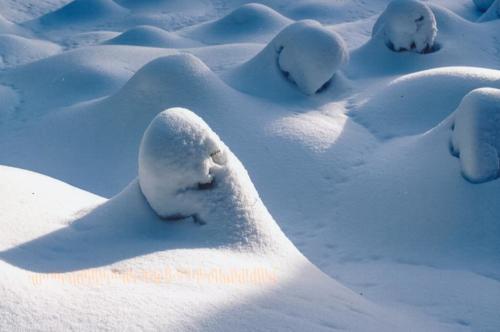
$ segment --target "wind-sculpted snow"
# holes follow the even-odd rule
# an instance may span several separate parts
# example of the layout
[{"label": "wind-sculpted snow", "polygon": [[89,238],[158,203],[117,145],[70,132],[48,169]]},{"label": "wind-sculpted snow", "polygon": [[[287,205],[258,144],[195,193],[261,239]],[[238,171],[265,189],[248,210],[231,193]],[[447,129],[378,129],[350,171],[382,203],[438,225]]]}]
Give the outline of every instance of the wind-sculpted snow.
[{"label": "wind-sculpted snow", "polygon": [[199,43],[179,36],[175,34],[153,26],[139,26],[128,30],[117,36],[105,42],[105,44],[131,45],[138,46],[172,48],[181,48],[197,46],[199,45]]},{"label": "wind-sculpted snow", "polygon": [[437,27],[434,15],[429,7],[425,4],[419,1],[413,0],[393,0],[379,17],[373,28],[372,35],[373,38],[383,38],[387,47],[395,51],[414,51],[420,53],[430,52],[433,48],[437,33]]},{"label": "wind-sculpted snow", "polygon": [[127,10],[119,5],[114,0],[74,0],[61,8],[53,12],[51,12],[37,19],[36,22],[48,28],[58,28],[63,29],[73,25],[98,23],[103,21],[122,16],[126,14]]},{"label": "wind-sculpted snow", "polygon": [[190,38],[199,40],[204,43],[209,44],[214,44],[244,42],[266,42],[270,39],[284,27],[290,23],[291,21],[272,9],[261,4],[251,3],[242,6],[220,19],[189,28],[180,32],[184,35]]},{"label": "wind-sculpted snow", "polygon": [[451,141],[453,154],[459,156],[462,168],[463,175],[469,180],[473,182],[483,182],[495,179],[500,176],[500,89],[482,88],[471,91],[462,100],[456,111],[453,132]]},{"label": "wind-sculpted snow", "polygon": [[259,4],[241,0],[0,0],[0,165],[0,191],[0,330],[209,331],[500,331],[500,235],[498,110],[500,82],[499,0],[350,0],[261,0]]},{"label": "wind-sculpted snow", "polygon": [[20,65],[38,60],[59,53],[62,49],[59,45],[41,40],[27,38],[9,34],[0,34],[0,68],[10,67]]},{"label": "wind-sculpted snow", "polygon": [[284,97],[294,93],[295,88],[307,95],[312,95],[318,92],[330,82],[340,68],[348,60],[348,54],[342,38],[334,32],[323,27],[316,21],[307,20],[291,24],[279,33],[261,52],[248,62],[235,69],[227,77],[230,84],[243,91],[258,95],[274,97]]},{"label": "wind-sculpted snow", "polygon": [[480,68],[458,67],[449,67],[429,70],[403,76],[391,82],[385,87],[374,92],[367,101],[357,107],[351,114],[356,121],[363,124],[378,137],[384,139],[402,136],[421,134],[431,129],[447,118],[456,108],[465,94],[474,89],[486,86],[500,87],[500,71]]}]

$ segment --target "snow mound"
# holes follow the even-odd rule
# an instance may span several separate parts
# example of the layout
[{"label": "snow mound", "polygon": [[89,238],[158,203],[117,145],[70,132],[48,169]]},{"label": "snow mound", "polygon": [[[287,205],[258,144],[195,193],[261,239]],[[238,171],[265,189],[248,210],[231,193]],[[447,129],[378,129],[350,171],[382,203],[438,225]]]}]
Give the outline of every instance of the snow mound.
[{"label": "snow mound", "polygon": [[495,0],[473,0],[473,1],[476,6],[481,12],[485,12],[488,10]]},{"label": "snow mound", "polygon": [[452,152],[460,158],[462,168],[462,172],[465,178],[472,182],[478,183],[495,179],[500,176],[500,90],[491,88],[481,88],[472,91],[465,96],[459,106],[456,112],[451,143],[452,145]]},{"label": "snow mound", "polygon": [[500,0],[495,0],[489,7],[485,13],[480,17],[479,21],[482,22],[488,21],[495,20],[500,18]]},{"label": "snow mound", "polygon": [[14,35],[6,34],[0,34],[0,67],[9,67],[23,64],[44,58],[45,58],[60,52],[61,48],[59,45],[46,41],[34,39],[30,39]]},{"label": "snow mound", "polygon": [[169,106],[197,107],[204,104],[211,105],[219,98],[227,94],[228,87],[196,56],[186,53],[181,53],[157,58],[143,66],[125,85],[121,90],[109,98],[109,102],[115,106],[120,105],[128,109],[132,108],[143,109],[151,110],[157,113]]},{"label": "snow mound", "polygon": [[426,4],[413,0],[395,0],[390,3],[374,25],[372,32],[372,37],[377,38],[383,38],[387,46],[394,51],[414,51],[420,53],[430,52],[433,48],[437,33],[437,27],[436,20],[432,11]]},{"label": "snow mound", "polygon": [[325,29],[320,23],[310,20],[304,20],[290,25],[282,31],[255,57],[234,70],[228,77],[230,83],[242,91],[264,95],[273,95],[286,94],[292,84],[296,86],[301,92],[307,95],[312,95],[318,92],[332,79],[339,69],[348,60],[348,52],[342,38],[333,31]]},{"label": "snow mound", "polygon": [[23,29],[14,23],[10,21],[0,14],[0,33],[20,34],[24,34],[24,33]]},{"label": "snow mound", "polygon": [[227,15],[215,21],[201,24],[184,30],[183,34],[191,38],[199,40],[207,44],[217,44],[243,42],[266,42],[270,39],[291,21],[272,9],[264,5],[255,3],[250,3],[242,6],[236,9]]},{"label": "snow mound", "polygon": [[180,108],[172,108],[157,115],[146,131],[141,142],[139,160],[139,178],[142,191],[153,209],[163,218],[184,218],[188,216],[196,215],[196,210],[200,208],[197,203],[193,201],[198,191],[215,186],[215,173],[221,174],[226,162],[226,149],[219,138],[208,126],[203,120],[190,111]]},{"label": "snow mound", "polygon": [[363,125],[379,138],[386,139],[401,136],[420,134],[430,130],[450,115],[457,108],[463,96],[471,90],[486,86],[496,87],[500,88],[500,71],[487,69],[468,67],[450,67],[432,69],[403,76],[391,82],[371,95],[360,105],[353,105],[350,114],[355,121]]},{"label": "snow mound", "polygon": [[180,37],[174,33],[168,32],[158,27],[143,25],[145,26],[138,26],[128,30],[112,39],[105,42],[105,44],[115,44],[128,45],[152,47],[177,48],[181,48],[190,47],[196,45],[197,43],[188,39]]},{"label": "snow mound", "polygon": [[38,22],[46,26],[61,26],[61,28],[71,25],[86,23],[90,22],[93,23],[99,21],[105,20],[125,14],[128,11],[116,3],[112,0],[74,0],[68,4],[39,18]]}]

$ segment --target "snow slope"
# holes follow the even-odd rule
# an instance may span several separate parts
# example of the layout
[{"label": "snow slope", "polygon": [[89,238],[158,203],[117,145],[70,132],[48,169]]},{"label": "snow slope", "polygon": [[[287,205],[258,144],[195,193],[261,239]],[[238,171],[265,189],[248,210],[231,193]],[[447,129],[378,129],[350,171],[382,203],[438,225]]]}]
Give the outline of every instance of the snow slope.
[{"label": "snow slope", "polygon": [[[0,330],[24,329],[57,330],[87,330],[332,331],[498,331],[500,327],[500,231],[499,180],[492,176],[486,182],[474,183],[462,177],[464,153],[457,157],[452,144],[472,146],[477,137],[492,144],[498,128],[488,124],[489,137],[468,129],[494,122],[463,115],[462,104],[471,91],[496,91],[500,84],[499,19],[481,12],[472,0],[425,0],[436,21],[437,33],[433,48],[422,53],[390,50],[381,35],[371,33],[390,1],[265,0],[257,4],[242,0],[91,0],[62,0],[22,1],[0,0],[0,54],[4,54],[0,75]],[[489,118],[494,109],[489,107],[480,113]]]}]

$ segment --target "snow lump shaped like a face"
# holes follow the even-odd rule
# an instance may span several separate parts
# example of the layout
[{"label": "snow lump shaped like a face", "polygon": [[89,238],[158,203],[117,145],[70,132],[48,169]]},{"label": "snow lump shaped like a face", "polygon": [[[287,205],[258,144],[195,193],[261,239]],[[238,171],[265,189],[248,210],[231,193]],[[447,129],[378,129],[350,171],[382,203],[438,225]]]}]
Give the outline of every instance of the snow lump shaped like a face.
[{"label": "snow lump shaped like a face", "polygon": [[386,45],[391,49],[395,51],[412,51],[422,53],[431,51],[434,47],[435,40],[437,35],[437,26],[435,17],[432,11],[426,4],[413,0],[395,0],[390,3],[382,14],[375,23],[372,33],[372,37],[377,38],[383,38]]},{"label": "snow lump shaped like a face", "polygon": [[453,153],[459,157],[464,177],[470,181],[476,183],[488,181],[498,178],[500,173],[500,89],[486,88],[482,88],[471,91],[463,98],[456,112],[453,132],[451,141]]},{"label": "snow lump shaped like a face", "polygon": [[330,30],[325,29],[316,21],[307,20],[298,22],[290,25],[277,35],[271,43],[271,45],[278,54],[278,59],[277,63],[280,69],[291,81],[295,83],[302,92],[308,95],[311,95],[317,92],[332,78],[339,68],[348,58],[348,51],[342,38],[336,33]]},{"label": "snow lump shaped like a face", "polygon": [[196,201],[191,199],[193,191],[209,189],[213,180],[212,171],[226,163],[226,148],[219,138],[200,117],[185,109],[179,108],[172,108],[157,115],[146,130],[140,145],[139,156],[139,182],[141,189],[149,204],[158,215],[167,219],[179,219],[194,215],[198,209]]}]

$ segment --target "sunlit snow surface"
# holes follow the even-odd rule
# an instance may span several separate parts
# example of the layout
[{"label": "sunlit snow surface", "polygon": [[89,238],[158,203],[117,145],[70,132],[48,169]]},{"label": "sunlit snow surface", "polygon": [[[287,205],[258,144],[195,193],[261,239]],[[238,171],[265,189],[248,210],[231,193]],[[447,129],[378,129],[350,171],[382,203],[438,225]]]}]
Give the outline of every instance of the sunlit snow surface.
[{"label": "sunlit snow surface", "polygon": [[[430,0],[423,6],[400,3],[388,8],[389,0],[265,0],[256,5],[242,0],[0,0],[0,330],[13,330],[316,331],[500,331],[500,193],[498,145],[498,90],[500,85],[500,1]],[[383,11],[379,25],[390,28],[373,29]]]}]

